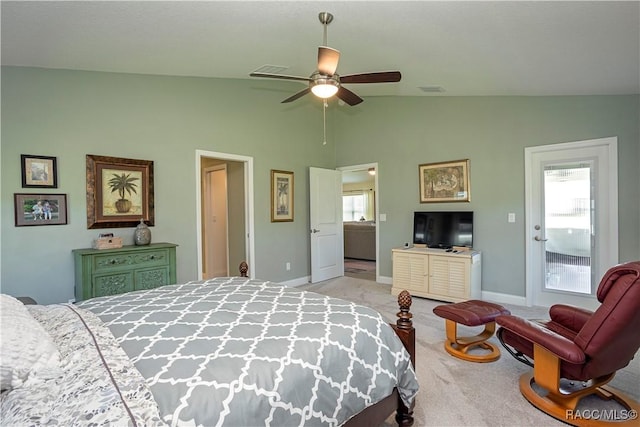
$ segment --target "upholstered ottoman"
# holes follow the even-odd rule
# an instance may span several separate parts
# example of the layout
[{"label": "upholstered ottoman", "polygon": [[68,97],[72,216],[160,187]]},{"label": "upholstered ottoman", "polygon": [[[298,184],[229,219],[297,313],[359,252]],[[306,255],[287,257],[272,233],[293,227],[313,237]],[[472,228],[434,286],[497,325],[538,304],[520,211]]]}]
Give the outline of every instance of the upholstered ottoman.
[{"label": "upholstered ottoman", "polygon": [[[493,344],[486,342],[495,333],[495,318],[501,315],[507,315],[511,312],[500,305],[479,300],[470,300],[463,302],[436,306],[432,311],[438,316],[446,319],[446,333],[445,350],[450,354],[464,360],[478,362],[491,362],[497,360],[500,356],[500,350]],[[480,334],[470,337],[457,337],[457,324],[473,327],[484,325],[484,329]],[[469,350],[478,347],[489,350],[489,353],[481,354],[468,354]]]}]

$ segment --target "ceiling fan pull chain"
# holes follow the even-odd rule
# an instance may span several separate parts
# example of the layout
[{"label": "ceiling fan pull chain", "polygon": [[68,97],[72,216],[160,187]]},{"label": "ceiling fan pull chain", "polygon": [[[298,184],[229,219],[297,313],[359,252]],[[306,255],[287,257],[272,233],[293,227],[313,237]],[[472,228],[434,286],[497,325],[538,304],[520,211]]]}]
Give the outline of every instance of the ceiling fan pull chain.
[{"label": "ceiling fan pull chain", "polygon": [[327,144],[326,139],[326,113],[327,103],[326,99],[324,100],[323,101],[323,145],[325,145]]}]

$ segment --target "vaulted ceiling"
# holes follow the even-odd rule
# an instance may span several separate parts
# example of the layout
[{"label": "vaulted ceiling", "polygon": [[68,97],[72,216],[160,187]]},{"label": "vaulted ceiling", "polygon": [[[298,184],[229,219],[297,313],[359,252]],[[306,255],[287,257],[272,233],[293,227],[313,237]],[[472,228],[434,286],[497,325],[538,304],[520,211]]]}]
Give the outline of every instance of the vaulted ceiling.
[{"label": "vaulted ceiling", "polygon": [[[2,26],[2,64],[6,65],[167,75],[249,79],[249,73],[266,65],[278,66],[281,73],[308,77],[316,68],[317,48],[323,42],[323,29],[318,19],[318,12],[329,11],[336,17],[328,28],[328,45],[341,51],[338,73],[343,75],[363,72],[397,70],[403,72],[400,83],[349,85],[350,89],[362,96],[389,95],[415,96],[640,94],[640,1],[576,1],[496,1],[407,1],[294,1],[176,1],[170,2],[128,1],[5,1],[1,2]],[[293,91],[303,88],[303,82],[290,82]],[[271,81],[254,79],[259,85],[270,85]]]}]

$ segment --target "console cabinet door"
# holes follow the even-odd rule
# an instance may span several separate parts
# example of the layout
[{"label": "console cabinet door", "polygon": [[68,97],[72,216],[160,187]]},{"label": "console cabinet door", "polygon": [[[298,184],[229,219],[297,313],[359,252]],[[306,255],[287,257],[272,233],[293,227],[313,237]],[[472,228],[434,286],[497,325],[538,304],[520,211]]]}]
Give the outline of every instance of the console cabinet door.
[{"label": "console cabinet door", "polygon": [[93,281],[93,293],[92,297],[105,296],[114,295],[132,291],[133,289],[133,276],[132,272],[126,272],[116,273],[118,274],[98,275],[94,276]]},{"label": "console cabinet door", "polygon": [[404,289],[411,291],[427,292],[427,276],[429,269],[429,257],[417,254],[401,253],[394,253],[393,260],[393,287]]},{"label": "console cabinet door", "polygon": [[429,293],[435,295],[439,295],[456,298],[468,298],[469,292],[469,259],[460,259],[444,256],[430,255],[430,262]]},{"label": "console cabinet door", "polygon": [[136,270],[135,275],[134,290],[142,290],[151,289],[163,285],[170,284],[169,273],[169,267],[163,267],[163,268]]}]

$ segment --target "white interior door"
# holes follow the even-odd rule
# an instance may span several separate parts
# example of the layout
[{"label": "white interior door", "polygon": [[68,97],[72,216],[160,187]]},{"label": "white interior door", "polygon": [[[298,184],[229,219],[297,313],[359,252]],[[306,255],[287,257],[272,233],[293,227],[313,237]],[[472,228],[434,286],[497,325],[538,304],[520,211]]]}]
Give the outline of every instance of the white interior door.
[{"label": "white interior door", "polygon": [[205,270],[203,275],[205,279],[216,277],[229,276],[228,259],[228,229],[227,176],[226,164],[205,169],[205,172],[205,248]]},{"label": "white interior door", "polygon": [[311,282],[313,283],[344,275],[342,209],[342,175],[340,171],[317,168],[311,167],[309,172],[310,192],[310,202]]},{"label": "white interior door", "polygon": [[526,230],[527,248],[527,303],[531,305],[548,306],[558,303],[570,304],[592,309],[599,305],[595,297],[598,284],[605,271],[618,262],[617,191],[617,150],[615,137],[530,148],[525,149],[525,160],[527,187],[527,213]]}]

